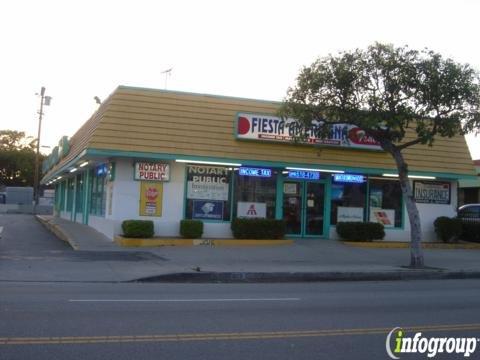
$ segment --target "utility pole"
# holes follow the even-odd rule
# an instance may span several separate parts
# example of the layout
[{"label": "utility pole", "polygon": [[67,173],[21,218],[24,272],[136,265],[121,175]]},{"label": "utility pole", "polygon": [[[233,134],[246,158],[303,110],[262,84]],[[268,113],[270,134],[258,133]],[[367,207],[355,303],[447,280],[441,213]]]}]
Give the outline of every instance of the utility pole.
[{"label": "utility pole", "polygon": [[38,129],[37,141],[36,146],[35,167],[34,178],[34,203],[37,207],[39,200],[39,182],[40,172],[39,155],[40,147],[41,127],[43,112],[43,105],[50,105],[51,96],[45,96],[45,87],[41,87],[40,98],[40,109],[38,113],[39,114]]}]

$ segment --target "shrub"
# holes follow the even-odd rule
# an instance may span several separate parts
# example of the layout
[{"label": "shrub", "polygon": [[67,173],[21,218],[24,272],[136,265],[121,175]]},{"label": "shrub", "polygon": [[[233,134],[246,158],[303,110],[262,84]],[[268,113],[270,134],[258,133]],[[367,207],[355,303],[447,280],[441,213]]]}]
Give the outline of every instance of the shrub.
[{"label": "shrub", "polygon": [[203,222],[198,220],[181,220],[180,225],[180,233],[183,238],[192,239],[199,238],[202,236],[203,232]]},{"label": "shrub", "polygon": [[149,220],[126,220],[122,222],[122,227],[123,233],[125,237],[136,238],[149,238],[153,237],[154,233],[154,226],[153,221]]},{"label": "shrub", "polygon": [[231,227],[234,237],[238,239],[281,239],[285,236],[286,226],[284,220],[266,219],[261,219],[255,218],[251,219],[245,218],[236,218],[231,222]]},{"label": "shrub", "polygon": [[474,242],[480,242],[480,222],[476,222],[462,221],[462,231],[461,236],[460,236],[462,240]]},{"label": "shrub", "polygon": [[451,218],[443,216],[437,218],[434,222],[434,229],[436,234],[438,238],[444,242],[456,241],[462,233],[462,223],[460,219],[456,218]]},{"label": "shrub", "polygon": [[376,239],[380,240],[384,238],[385,236],[384,226],[380,223],[368,222],[339,222],[336,226],[336,230],[338,235],[343,239],[349,241],[371,241]]}]

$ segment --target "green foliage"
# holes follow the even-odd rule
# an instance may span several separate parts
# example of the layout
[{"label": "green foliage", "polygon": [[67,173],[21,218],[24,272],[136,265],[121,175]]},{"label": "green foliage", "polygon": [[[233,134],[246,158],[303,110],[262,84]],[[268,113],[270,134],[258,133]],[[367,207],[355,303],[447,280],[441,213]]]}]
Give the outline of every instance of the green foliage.
[{"label": "green foliage", "polygon": [[236,218],[231,222],[231,227],[234,237],[238,239],[281,239],[285,236],[286,226],[284,220],[266,219],[256,219]]},{"label": "green foliage", "polygon": [[[35,144],[30,138],[26,137],[24,132],[8,130],[0,130],[0,185],[11,186],[33,186],[34,179],[35,157]],[[40,163],[44,156],[40,154]]]},{"label": "green foliage", "polygon": [[204,225],[203,227],[203,222],[199,220],[181,220],[180,225],[180,234],[181,234],[183,238],[192,239],[199,238],[202,237]]},{"label": "green foliage", "polygon": [[122,223],[123,236],[131,238],[149,238],[153,237],[154,233],[154,226],[153,221],[149,220],[125,220]]},{"label": "green foliage", "polygon": [[336,231],[339,236],[344,240],[351,241],[363,241],[382,240],[385,236],[384,226],[380,223],[366,222],[339,222],[336,226]]},{"label": "green foliage", "polygon": [[480,222],[475,222],[463,221],[462,224],[462,232],[460,237],[462,240],[474,242],[480,242]]},{"label": "green foliage", "polygon": [[437,218],[434,222],[434,229],[436,234],[438,238],[444,242],[452,242],[457,241],[462,232],[462,223],[460,219],[442,216]]},{"label": "green foliage", "polygon": [[[346,122],[358,126],[380,143],[387,152],[393,143],[400,149],[419,143],[432,144],[436,136],[451,137],[464,132],[471,131],[480,126],[480,75],[468,65],[457,63],[429,50],[416,51],[405,47],[396,48],[390,45],[376,43],[365,50],[356,50],[320,58],[310,66],[303,69],[298,76],[296,86],[289,89],[285,104],[280,112],[283,117],[291,117],[301,120],[307,130],[311,126],[312,120],[323,120],[325,125],[318,132],[319,137],[328,137],[330,123]],[[411,134],[417,137],[403,143],[407,130],[412,130]]]}]

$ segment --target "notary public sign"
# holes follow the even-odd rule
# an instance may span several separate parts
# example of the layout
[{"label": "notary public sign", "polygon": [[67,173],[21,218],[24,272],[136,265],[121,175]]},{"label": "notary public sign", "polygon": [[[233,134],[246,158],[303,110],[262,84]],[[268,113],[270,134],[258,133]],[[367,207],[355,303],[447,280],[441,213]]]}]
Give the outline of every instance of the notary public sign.
[{"label": "notary public sign", "polygon": [[135,162],[135,171],[134,178],[135,180],[150,181],[170,181],[170,168],[169,164],[162,163],[148,162]]},{"label": "notary public sign", "polygon": [[313,121],[310,127],[303,126],[300,122],[294,119],[283,119],[279,117],[267,115],[244,113],[238,113],[236,120],[236,133],[237,139],[279,142],[291,142],[296,140],[306,144],[352,148],[359,149],[382,150],[380,144],[358,127],[350,124],[336,124],[330,126],[329,136],[325,138],[318,137],[320,130],[324,124],[320,121]]}]

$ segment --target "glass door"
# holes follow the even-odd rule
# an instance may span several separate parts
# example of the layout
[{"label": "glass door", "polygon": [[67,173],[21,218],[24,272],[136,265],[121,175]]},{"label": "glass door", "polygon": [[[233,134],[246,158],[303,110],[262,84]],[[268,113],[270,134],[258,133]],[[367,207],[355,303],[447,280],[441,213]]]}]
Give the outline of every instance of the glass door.
[{"label": "glass door", "polygon": [[286,234],[293,235],[302,235],[302,223],[303,201],[303,183],[297,182],[286,181],[283,185],[283,218],[286,223]]},{"label": "glass door", "polygon": [[323,183],[311,182],[285,181],[283,184],[283,218],[286,223],[286,234],[297,236],[322,236],[324,225],[324,202],[325,196]]},{"label": "glass door", "polygon": [[310,182],[306,182],[306,190],[305,194],[306,198],[305,223],[304,232],[306,236],[319,236],[323,235],[324,221],[324,184],[320,183]]}]

